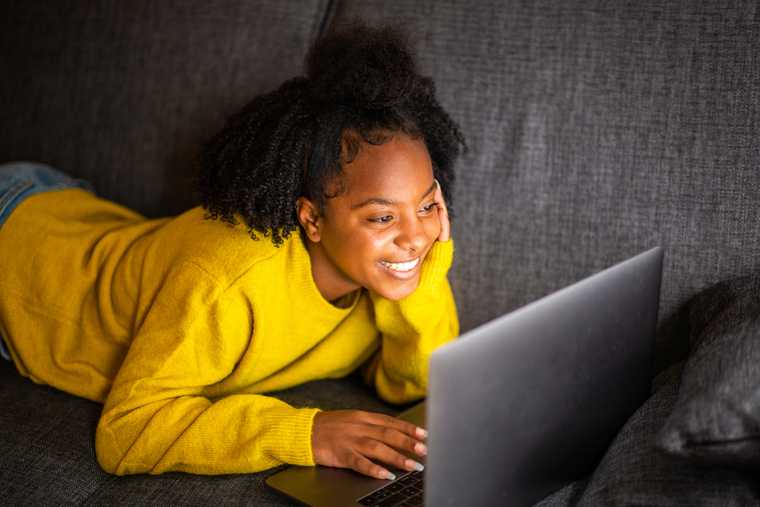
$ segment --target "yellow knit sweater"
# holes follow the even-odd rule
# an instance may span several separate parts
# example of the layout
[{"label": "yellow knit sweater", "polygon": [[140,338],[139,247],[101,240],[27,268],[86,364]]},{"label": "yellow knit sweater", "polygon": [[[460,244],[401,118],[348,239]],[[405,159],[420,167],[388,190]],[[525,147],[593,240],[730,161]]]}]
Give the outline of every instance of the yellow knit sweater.
[{"label": "yellow knit sweater", "polygon": [[24,200],[0,229],[0,331],[6,338],[18,372],[34,380],[104,404],[96,435],[96,451],[100,465],[111,474],[158,473],[172,470],[203,474],[256,472],[283,463],[314,465],[310,435],[316,408],[297,408],[260,393],[287,388],[310,380],[342,377],[363,365],[365,377],[388,402],[408,402],[425,396],[429,353],[458,334],[456,309],[446,274],[452,262],[453,242],[437,242],[424,261],[418,290],[400,302],[392,302],[362,290],[342,309],[323,299],[312,278],[309,254],[297,233],[276,249],[268,239],[252,241],[244,227],[204,219],[199,206],[175,217],[150,220],[122,206],[77,188],[39,193]]}]

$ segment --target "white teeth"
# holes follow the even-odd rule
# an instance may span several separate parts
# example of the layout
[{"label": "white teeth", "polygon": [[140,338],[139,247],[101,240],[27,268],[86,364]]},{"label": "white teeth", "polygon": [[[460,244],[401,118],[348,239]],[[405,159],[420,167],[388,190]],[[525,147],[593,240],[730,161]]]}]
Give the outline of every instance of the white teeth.
[{"label": "white teeth", "polygon": [[396,271],[404,272],[409,271],[415,268],[419,262],[419,257],[409,261],[401,263],[393,263],[385,261],[381,261],[381,263],[390,269]]}]

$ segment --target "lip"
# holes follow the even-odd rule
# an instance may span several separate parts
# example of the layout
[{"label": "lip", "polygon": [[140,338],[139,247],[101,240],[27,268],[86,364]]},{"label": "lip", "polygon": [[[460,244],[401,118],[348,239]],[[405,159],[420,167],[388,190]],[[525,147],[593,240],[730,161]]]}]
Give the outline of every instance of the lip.
[{"label": "lip", "polygon": [[395,278],[399,280],[409,280],[415,277],[420,268],[422,261],[422,257],[418,257],[404,262],[409,262],[414,260],[419,259],[415,267],[407,271],[397,271],[393,270],[387,266],[381,261],[377,263],[382,269],[386,273]]}]

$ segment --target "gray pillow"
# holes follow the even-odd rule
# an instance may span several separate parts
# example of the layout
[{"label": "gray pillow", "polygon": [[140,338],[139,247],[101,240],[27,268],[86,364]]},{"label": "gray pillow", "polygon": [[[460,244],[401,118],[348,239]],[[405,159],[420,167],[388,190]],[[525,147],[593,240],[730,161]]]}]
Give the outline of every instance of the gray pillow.
[{"label": "gray pillow", "polygon": [[582,507],[613,506],[644,506],[651,507],[674,506],[712,506],[719,507],[760,505],[760,496],[754,474],[749,471],[717,466],[708,467],[662,453],[655,446],[655,437],[672,408],[678,395],[679,379],[683,363],[678,363],[662,373],[655,382],[657,390],[629,420],[616,437],[590,479],[589,483],[577,504],[567,504]]},{"label": "gray pillow", "polygon": [[739,465],[760,465],[760,276],[751,276],[719,283],[697,296],[690,305],[690,331],[691,353],[685,365],[678,397],[673,409],[659,433],[657,440],[658,447],[667,453],[704,464]]}]

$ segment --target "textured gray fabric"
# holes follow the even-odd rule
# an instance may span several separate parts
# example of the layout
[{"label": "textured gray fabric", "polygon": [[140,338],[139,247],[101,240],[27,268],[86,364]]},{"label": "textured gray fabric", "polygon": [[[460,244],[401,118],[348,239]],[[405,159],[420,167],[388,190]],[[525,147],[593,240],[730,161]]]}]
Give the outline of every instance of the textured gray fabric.
[{"label": "textured gray fabric", "polygon": [[667,452],[706,464],[760,465],[760,374],[760,276],[751,276],[721,283],[700,294],[691,305],[691,337],[695,347],[686,364],[677,401],[658,437],[658,445]]},{"label": "textured gray fabric", "polygon": [[686,355],[686,343],[675,341],[677,309],[699,290],[721,280],[760,269],[760,155],[760,5],[756,1],[684,0],[607,1],[501,0],[467,1],[409,0],[381,3],[370,0],[340,2],[335,23],[357,15],[374,21],[401,20],[411,27],[420,54],[422,71],[434,77],[442,104],[462,126],[472,151],[459,163],[455,205],[458,216],[452,226],[458,249],[451,277],[465,330],[657,244],[666,248],[658,346],[659,367]]},{"label": "textured gray fabric", "polygon": [[591,478],[586,489],[577,505],[581,507],[612,506],[645,506],[649,507],[666,506],[760,506],[760,492],[753,473],[718,467],[704,467],[659,452],[655,445],[655,435],[674,405],[678,393],[679,379],[683,364],[678,362],[667,370],[660,389],[634,414],[617,436]]},{"label": "textured gray fabric", "polygon": [[549,495],[539,502],[535,504],[535,507],[559,507],[572,506],[576,505],[587,484],[587,480],[580,480],[569,484],[557,491]]},{"label": "textured gray fabric", "polygon": [[219,129],[227,118],[255,95],[271,89],[300,72],[306,50],[318,31],[329,0],[267,1],[228,0],[180,1],[31,1],[0,2],[0,128],[0,162],[23,159],[48,163],[74,176],[92,181],[101,196],[117,201],[151,217],[178,213],[198,203],[191,186],[193,161],[200,144]]},{"label": "textured gray fabric", "polygon": [[37,386],[19,376],[11,363],[0,361],[0,496],[2,505],[52,506],[81,503],[108,480],[97,464],[94,451],[94,433],[101,406],[46,387]]}]

